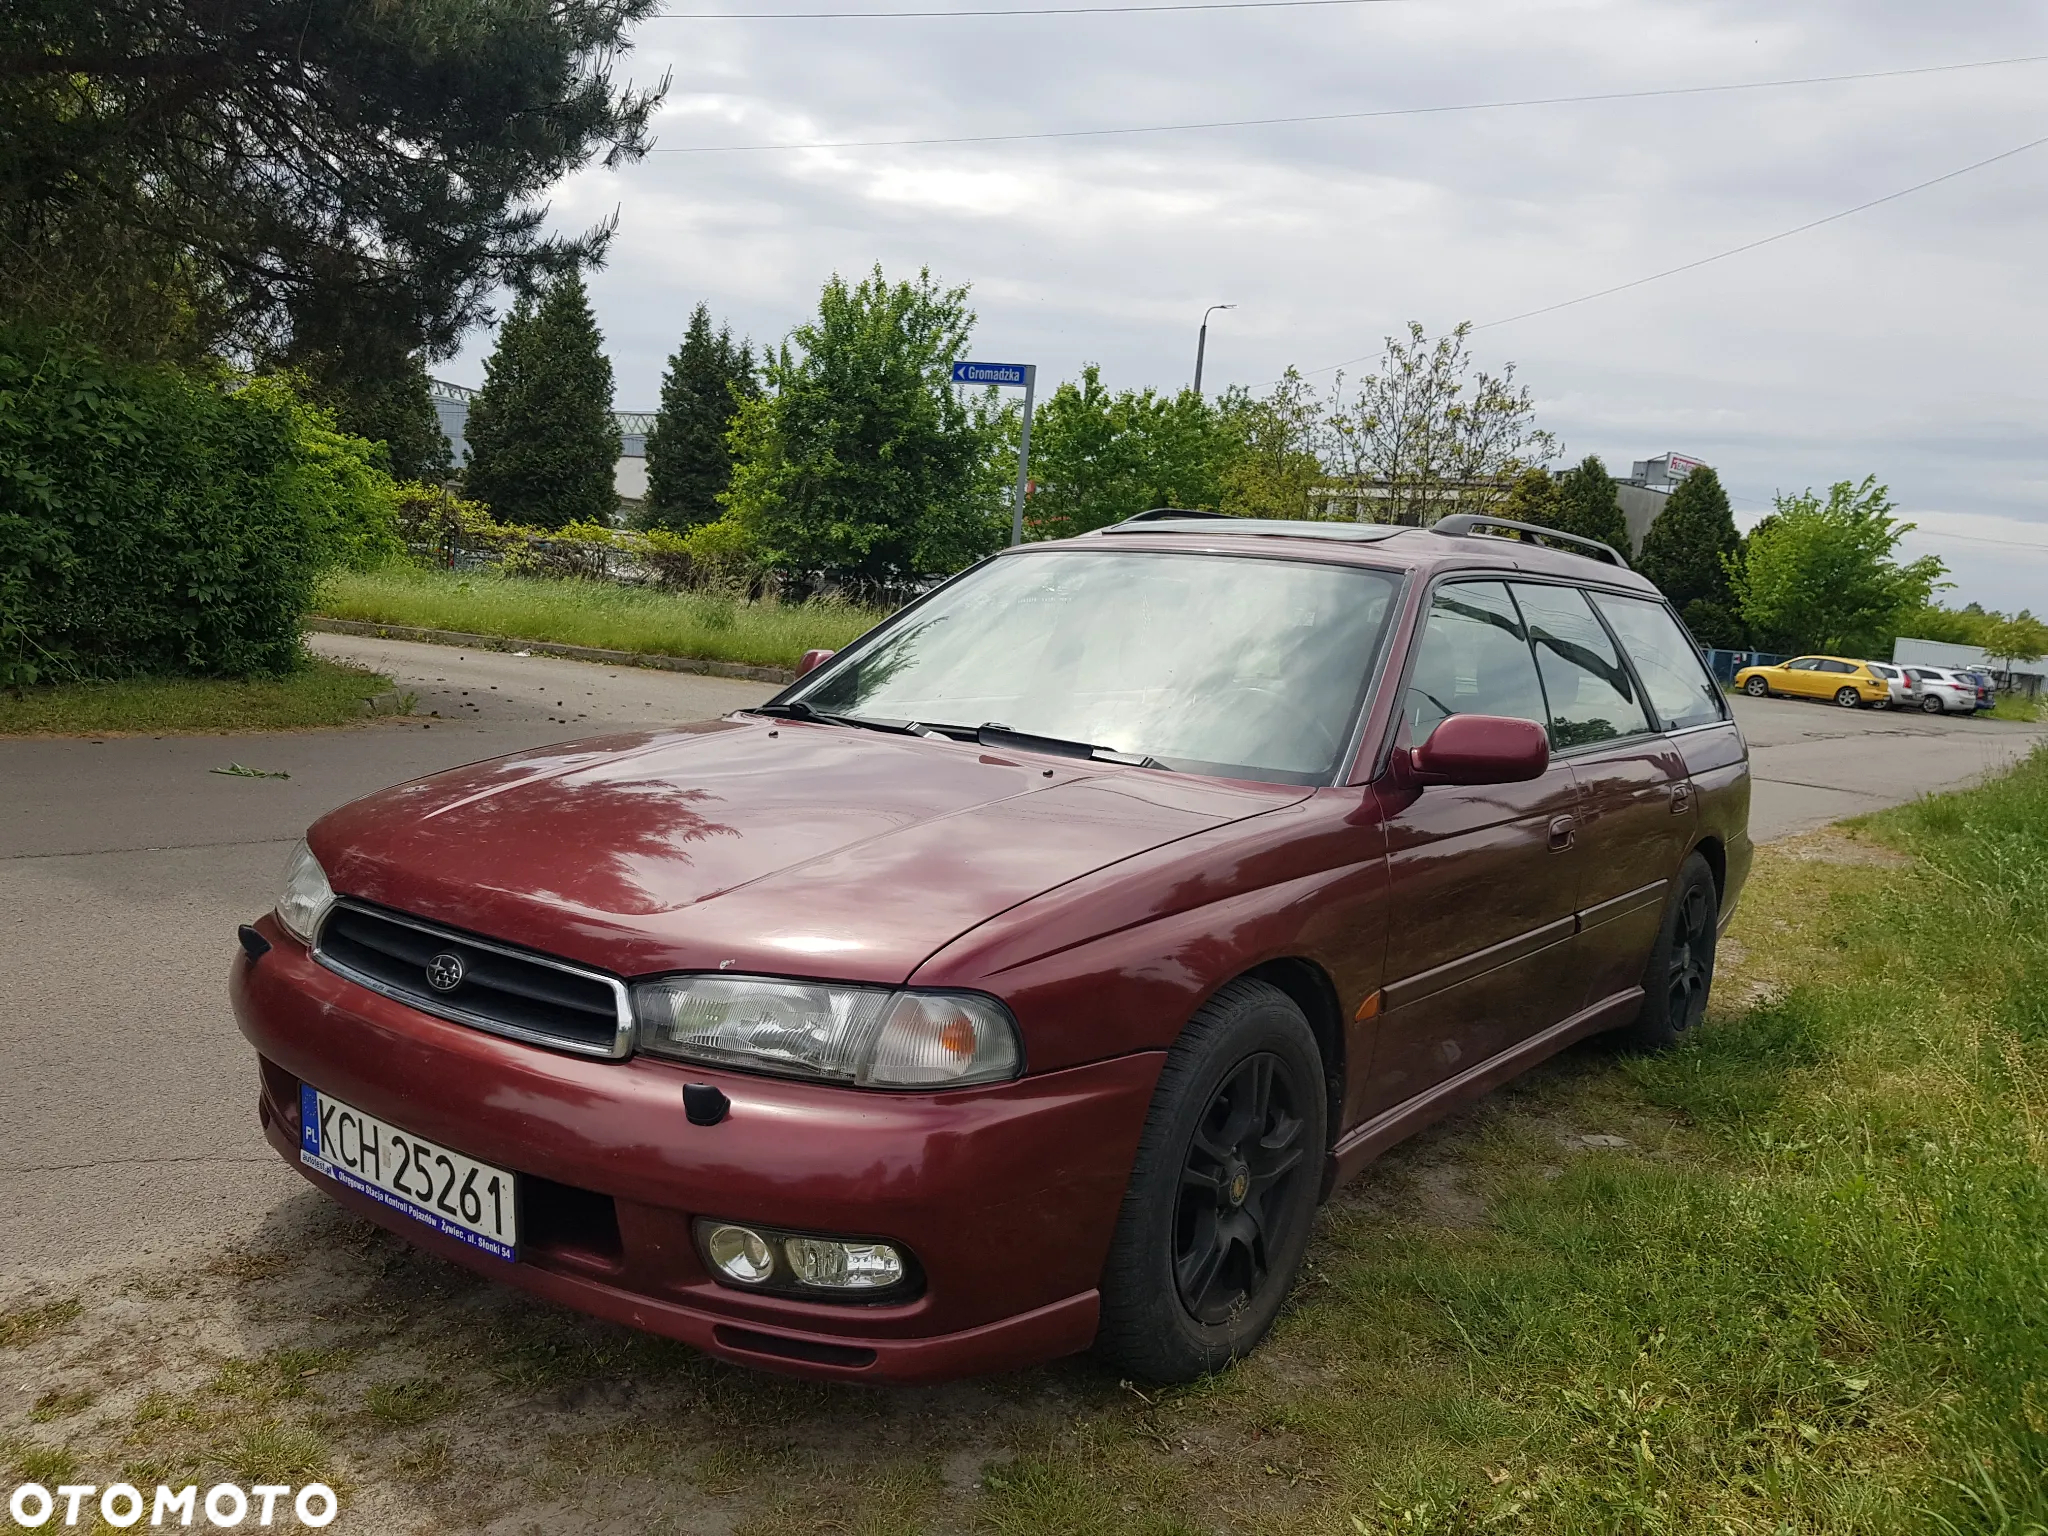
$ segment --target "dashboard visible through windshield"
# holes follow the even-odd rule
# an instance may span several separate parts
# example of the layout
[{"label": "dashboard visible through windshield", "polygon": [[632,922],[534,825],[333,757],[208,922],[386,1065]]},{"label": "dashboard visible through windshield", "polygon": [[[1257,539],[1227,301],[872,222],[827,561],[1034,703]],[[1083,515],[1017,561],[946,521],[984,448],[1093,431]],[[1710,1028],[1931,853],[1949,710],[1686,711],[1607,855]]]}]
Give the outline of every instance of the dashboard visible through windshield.
[{"label": "dashboard visible through windshield", "polygon": [[1082,744],[1179,770],[1288,783],[1326,783],[1334,772],[1387,629],[1400,577],[1375,568],[1252,557],[1063,549],[999,557],[976,568],[834,659],[783,704],[866,722],[915,723],[949,734],[972,734],[980,728]]}]

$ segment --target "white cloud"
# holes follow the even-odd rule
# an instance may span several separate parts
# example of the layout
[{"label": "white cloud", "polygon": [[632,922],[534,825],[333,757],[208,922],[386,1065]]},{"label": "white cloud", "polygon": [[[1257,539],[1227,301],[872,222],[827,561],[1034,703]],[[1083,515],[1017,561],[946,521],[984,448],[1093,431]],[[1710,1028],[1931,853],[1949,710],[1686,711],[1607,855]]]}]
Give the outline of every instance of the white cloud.
[{"label": "white cloud", "polygon": [[[1498,319],[1709,255],[1937,175],[2037,136],[2045,63],[1857,83],[1293,126],[1018,143],[720,155],[659,153],[618,172],[588,170],[558,188],[553,218],[574,229],[619,209],[611,262],[591,283],[626,407],[652,405],[663,360],[699,299],[754,338],[773,340],[811,312],[825,276],[883,267],[973,283],[986,353],[1037,362],[1054,379],[1097,360],[1110,383],[1175,387],[1189,376],[1200,310],[1218,300],[1241,306],[1211,325],[1207,379],[1219,387],[1368,354],[1412,316],[1433,328]],[[675,70],[659,133],[666,146],[957,135],[1368,110],[1888,69],[2048,52],[2037,4],[2008,0],[1934,9],[1890,0],[1819,0],[1794,8],[1746,0],[1405,0],[1285,11],[944,21],[647,23],[627,64],[639,79]],[[2048,608],[2044,568],[2025,552],[1932,538],[1939,518],[1988,519],[2014,538],[2048,540],[2042,285],[2047,147],[1822,229],[1599,301],[1483,331],[1474,340],[1487,366],[1513,359],[1568,449],[1621,464],[1674,447],[1714,461],[1746,507],[1760,511],[1774,492],[1877,473],[1958,573],[1959,597]],[[480,335],[444,372],[473,383],[490,339]],[[669,0],[674,7],[756,9],[756,0]]]}]

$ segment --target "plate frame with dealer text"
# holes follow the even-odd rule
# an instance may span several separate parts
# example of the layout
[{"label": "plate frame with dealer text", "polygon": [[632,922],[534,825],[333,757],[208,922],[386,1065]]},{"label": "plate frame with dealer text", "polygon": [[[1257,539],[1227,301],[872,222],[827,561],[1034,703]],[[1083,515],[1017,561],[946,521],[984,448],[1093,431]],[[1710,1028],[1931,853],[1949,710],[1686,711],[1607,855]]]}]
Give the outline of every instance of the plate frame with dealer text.
[{"label": "plate frame with dealer text", "polygon": [[[302,1082],[300,1100],[300,1162],[338,1183],[472,1247],[508,1262],[517,1262],[518,1175],[426,1139]],[[431,1178],[446,1163],[446,1178],[426,1202],[398,1177],[427,1166]],[[339,1127],[344,1117],[352,1118],[356,1130],[357,1154],[352,1165]],[[493,1193],[489,1181],[478,1187],[478,1179],[502,1181],[491,1223],[483,1220],[486,1197]],[[472,1193],[480,1213],[473,1223],[461,1209],[460,1200]],[[433,1203],[452,1198],[457,1202],[452,1212]],[[375,1142],[365,1142],[363,1131],[374,1131]],[[330,1140],[323,1138],[323,1127],[333,1127]]]}]

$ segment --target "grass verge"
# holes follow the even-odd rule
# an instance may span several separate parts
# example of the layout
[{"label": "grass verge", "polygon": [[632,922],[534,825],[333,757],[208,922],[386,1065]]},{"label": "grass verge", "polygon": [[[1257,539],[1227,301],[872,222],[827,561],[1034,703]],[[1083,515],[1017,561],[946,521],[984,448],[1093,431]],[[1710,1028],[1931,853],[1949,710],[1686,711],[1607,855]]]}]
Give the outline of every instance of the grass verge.
[{"label": "grass verge", "polygon": [[592,581],[510,577],[491,571],[450,572],[397,566],[370,573],[336,572],[325,579],[316,600],[316,611],[329,617],[756,665],[793,666],[808,648],[842,648],[882,618],[883,612],[823,601],[798,604],[747,603],[711,594],[676,594]]},{"label": "grass verge", "polygon": [[2001,692],[1995,696],[1993,707],[1985,714],[1987,718],[2037,724],[2042,718],[2042,700],[2008,692]]},{"label": "grass verge", "polygon": [[1381,1160],[1325,1208],[1297,1297],[1264,1349],[1232,1371],[1189,1388],[1141,1391],[1082,1361],[919,1393],[777,1381],[530,1301],[430,1259],[303,1192],[271,1211],[247,1250],[0,1303],[0,1467],[85,1481],[327,1476],[343,1494],[342,1530],[654,1532],[1072,1533],[1076,1536],[1464,1536],[1477,1532],[1699,1536],[1837,1533],[2040,1536],[2048,1519],[2048,753],[2005,779],[1765,849],[1728,942],[1709,1026],[1679,1051],[1643,1060],[1588,1043]]},{"label": "grass verge", "polygon": [[391,710],[391,680],[372,671],[311,657],[301,669],[282,679],[240,680],[165,678],[30,687],[19,699],[0,691],[0,736],[39,734],[90,735],[266,730],[330,726],[358,721],[374,711],[366,701],[381,698],[380,709]]}]

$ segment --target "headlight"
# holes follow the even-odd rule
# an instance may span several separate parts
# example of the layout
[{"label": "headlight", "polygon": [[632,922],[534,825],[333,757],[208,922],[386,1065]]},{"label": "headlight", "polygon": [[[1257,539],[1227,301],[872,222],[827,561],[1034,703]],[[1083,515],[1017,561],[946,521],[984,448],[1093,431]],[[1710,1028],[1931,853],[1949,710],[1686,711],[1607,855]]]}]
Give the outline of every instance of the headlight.
[{"label": "headlight", "polygon": [[323,870],[307,844],[302,840],[293,851],[286,868],[283,889],[274,909],[277,920],[293,936],[310,946],[320,922],[334,902],[335,897]]},{"label": "headlight", "polygon": [[1017,1075],[1022,1060],[1014,1025],[1001,1003],[980,995],[914,992],[725,975],[669,977],[634,989],[639,1048],[651,1054],[873,1087],[944,1087],[1006,1079]]}]

